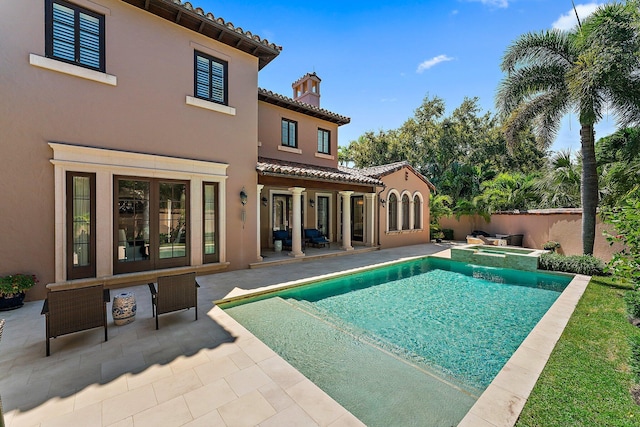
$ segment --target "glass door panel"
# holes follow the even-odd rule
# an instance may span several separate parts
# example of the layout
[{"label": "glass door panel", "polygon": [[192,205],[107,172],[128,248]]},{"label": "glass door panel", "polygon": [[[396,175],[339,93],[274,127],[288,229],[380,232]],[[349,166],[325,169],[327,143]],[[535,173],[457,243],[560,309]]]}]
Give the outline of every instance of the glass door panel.
[{"label": "glass door panel", "polygon": [[138,180],[124,180],[118,180],[118,255],[117,259],[118,263],[129,263],[149,259],[150,213],[150,182]]},{"label": "glass door panel", "polygon": [[69,279],[95,277],[95,174],[89,174],[69,172],[67,176],[67,257],[67,275]]},{"label": "glass door panel", "polygon": [[90,187],[90,177],[73,176],[73,242],[72,244],[74,249],[73,258],[73,267],[90,265],[90,249],[91,231],[90,227],[91,221],[90,196],[91,196]]},{"label": "glass door panel", "polygon": [[329,237],[329,221],[330,217],[329,206],[329,197],[323,196],[318,196],[317,201],[317,225],[318,229],[324,236]]},{"label": "glass door panel", "polygon": [[159,185],[159,253],[158,255],[160,259],[186,257],[187,234],[186,223],[186,184],[182,183],[161,182]]},{"label": "glass door panel", "polygon": [[364,237],[364,200],[363,196],[355,196],[351,198],[351,218],[352,226],[351,230],[352,234],[352,240],[362,242]]},{"label": "glass door panel", "polygon": [[216,216],[217,202],[217,184],[213,183],[204,183],[204,198],[203,202],[204,208],[204,235],[203,237],[205,262],[218,262],[219,258],[216,245],[216,228],[217,220]]},{"label": "glass door panel", "polygon": [[290,204],[289,200],[291,196],[283,195],[273,195],[273,231],[282,230],[288,230],[290,225],[292,222],[292,212],[290,208]]}]

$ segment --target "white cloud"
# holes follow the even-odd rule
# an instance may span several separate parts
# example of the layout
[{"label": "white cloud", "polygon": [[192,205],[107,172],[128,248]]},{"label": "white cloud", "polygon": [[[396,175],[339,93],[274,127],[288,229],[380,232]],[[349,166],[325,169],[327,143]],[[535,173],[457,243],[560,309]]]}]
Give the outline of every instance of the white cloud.
[{"label": "white cloud", "polygon": [[[566,31],[573,29],[577,24],[576,13],[573,8],[566,13],[560,16],[551,26],[555,29]],[[600,4],[594,2],[586,4],[582,4],[576,5],[576,10],[581,21],[582,21],[596,10]]]},{"label": "white cloud", "polygon": [[419,74],[425,71],[442,62],[450,61],[455,59],[446,55],[442,54],[430,59],[424,61],[424,62],[420,63],[416,71]]},{"label": "white cloud", "polygon": [[492,6],[492,7],[507,8],[509,5],[509,0],[470,0],[473,1],[480,2],[485,5]]}]

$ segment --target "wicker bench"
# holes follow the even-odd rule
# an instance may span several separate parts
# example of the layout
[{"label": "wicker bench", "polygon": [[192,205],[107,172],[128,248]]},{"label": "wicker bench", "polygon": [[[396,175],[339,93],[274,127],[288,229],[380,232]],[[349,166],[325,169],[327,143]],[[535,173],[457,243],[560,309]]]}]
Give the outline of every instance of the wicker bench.
[{"label": "wicker bench", "polygon": [[109,290],[102,285],[96,285],[87,287],[48,292],[41,314],[46,315],[46,356],[50,356],[50,339],[63,335],[100,327],[104,328],[105,341],[108,341],[106,305],[110,300]]},{"label": "wicker bench", "polygon": [[148,283],[152,298],[152,313],[156,321],[156,330],[159,329],[158,316],[162,314],[184,309],[195,308],[195,320],[198,320],[197,305],[197,290],[199,286],[196,280],[196,273],[187,273],[179,275],[158,277],[157,282],[158,288],[156,289],[153,283]]}]

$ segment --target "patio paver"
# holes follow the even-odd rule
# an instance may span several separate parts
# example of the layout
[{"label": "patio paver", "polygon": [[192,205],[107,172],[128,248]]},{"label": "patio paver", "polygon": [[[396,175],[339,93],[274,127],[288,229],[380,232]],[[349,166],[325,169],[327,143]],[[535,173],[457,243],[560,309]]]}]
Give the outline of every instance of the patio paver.
[{"label": "patio paver", "polygon": [[[0,314],[7,320],[0,346],[0,386],[6,427],[74,425],[129,426],[152,425],[222,426],[258,425],[265,426],[284,425],[363,426],[361,422],[214,304],[214,300],[279,284],[381,263],[431,254],[447,249],[447,244],[425,244],[279,265],[275,268],[265,268],[240,270],[199,277],[199,321],[194,321],[191,310],[160,316],[160,329],[156,331],[146,285],[111,291],[113,296],[117,292],[135,292],[138,310],[135,322],[117,327],[108,313],[109,341],[103,343],[101,331],[93,330],[60,337],[51,341],[51,357],[45,357],[44,317],[40,315],[42,301],[29,302],[21,309]],[[539,336],[530,336],[525,351],[512,361],[515,365],[512,370],[521,376],[539,370],[528,367],[531,359],[544,366],[551,346],[539,343],[552,331],[541,330]],[[488,417],[475,413],[469,415],[468,421],[494,422]],[[554,335],[563,322],[550,322]]]}]

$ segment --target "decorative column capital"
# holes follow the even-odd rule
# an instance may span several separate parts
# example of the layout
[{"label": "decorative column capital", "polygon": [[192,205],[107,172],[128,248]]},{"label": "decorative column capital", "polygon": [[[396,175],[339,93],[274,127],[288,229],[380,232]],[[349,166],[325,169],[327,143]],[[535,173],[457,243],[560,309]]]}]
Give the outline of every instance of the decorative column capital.
[{"label": "decorative column capital", "polygon": [[287,189],[292,192],[295,195],[301,195],[306,189],[307,188],[299,187],[292,187]]}]

